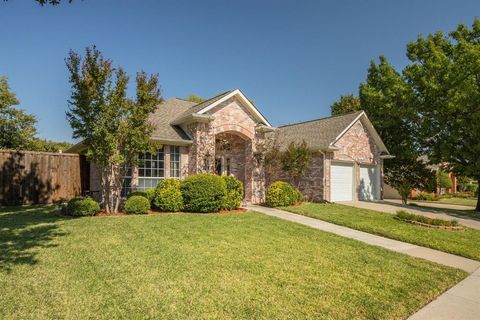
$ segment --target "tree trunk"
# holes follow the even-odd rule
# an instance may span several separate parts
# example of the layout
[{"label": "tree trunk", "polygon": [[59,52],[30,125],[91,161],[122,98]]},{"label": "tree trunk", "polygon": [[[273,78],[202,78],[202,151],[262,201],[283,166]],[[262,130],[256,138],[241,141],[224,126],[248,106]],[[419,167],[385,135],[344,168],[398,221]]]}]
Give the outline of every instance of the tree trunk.
[{"label": "tree trunk", "polygon": [[119,165],[111,164],[101,168],[101,186],[102,188],[101,193],[102,203],[106,213],[109,214],[113,214],[118,213],[120,206],[121,201],[122,181],[124,172]]},{"label": "tree trunk", "polygon": [[476,211],[480,212],[480,189],[478,190],[477,191],[477,204],[475,210]]}]

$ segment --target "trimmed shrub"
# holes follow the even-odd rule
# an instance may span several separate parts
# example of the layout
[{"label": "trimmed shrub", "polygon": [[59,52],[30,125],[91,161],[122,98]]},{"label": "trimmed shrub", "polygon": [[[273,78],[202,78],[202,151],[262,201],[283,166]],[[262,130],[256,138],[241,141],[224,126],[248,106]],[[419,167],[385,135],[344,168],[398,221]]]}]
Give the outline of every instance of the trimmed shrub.
[{"label": "trimmed shrub", "polygon": [[148,196],[146,192],[144,191],[134,191],[130,192],[127,196],[127,200],[128,199],[131,197],[136,196],[140,196],[144,197],[148,199]]},{"label": "trimmed shrub", "polygon": [[155,195],[153,201],[153,206],[161,211],[174,212],[179,211],[184,209],[182,193],[180,189],[181,183],[179,179],[172,178],[163,180],[159,183],[155,190]]},{"label": "trimmed shrub", "polygon": [[93,199],[89,197],[77,197],[70,200],[67,205],[66,210],[66,214],[73,216],[92,216],[100,211],[100,207],[98,203]]},{"label": "trimmed shrub", "polygon": [[148,188],[150,189],[145,189],[144,192],[146,196],[146,197],[150,202],[151,204],[152,202],[153,201],[155,196],[156,190],[155,188]]},{"label": "trimmed shrub", "polygon": [[222,179],[225,181],[227,192],[224,203],[222,209],[227,210],[231,210],[238,209],[241,205],[243,198],[244,194],[243,187],[243,183],[239,180],[231,176],[222,176]]},{"label": "trimmed shrub", "polygon": [[414,198],[414,200],[435,201],[437,201],[439,198],[435,194],[426,192],[419,192]]},{"label": "trimmed shrub", "polygon": [[471,192],[474,196],[478,194],[479,186],[478,184],[471,184],[467,186],[466,189],[467,192]]},{"label": "trimmed shrub", "polygon": [[147,213],[150,208],[150,202],[146,197],[138,195],[133,195],[126,200],[124,207],[125,211],[129,214],[143,214]]},{"label": "trimmed shrub", "polygon": [[216,175],[204,173],[190,176],[185,179],[181,184],[181,188],[184,204],[184,210],[191,212],[216,212],[222,209],[227,194],[227,190],[225,180],[221,177]]},{"label": "trimmed shrub", "polygon": [[155,196],[155,188],[150,188],[142,191],[134,191],[130,193],[127,195],[127,199],[128,199],[133,196],[141,196],[147,198],[151,204]]},{"label": "trimmed shrub", "polygon": [[299,190],[298,190],[286,182],[280,181],[273,182],[268,188],[266,195],[266,204],[271,207],[275,207],[286,206],[292,205],[302,200],[303,197]]}]

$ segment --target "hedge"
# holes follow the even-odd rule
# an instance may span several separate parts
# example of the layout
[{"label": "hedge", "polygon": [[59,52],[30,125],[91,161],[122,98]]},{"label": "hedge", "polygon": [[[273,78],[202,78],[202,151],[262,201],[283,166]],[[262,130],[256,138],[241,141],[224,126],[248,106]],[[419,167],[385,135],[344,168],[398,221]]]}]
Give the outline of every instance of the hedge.
[{"label": "hedge", "polygon": [[160,182],[155,190],[155,195],[153,201],[153,207],[162,211],[174,212],[183,210],[184,206],[182,193],[180,187],[181,183],[179,179],[172,178],[170,179],[165,179]]},{"label": "hedge", "polygon": [[225,181],[222,177],[212,174],[203,173],[187,177],[181,184],[181,189],[183,197],[185,211],[192,212],[216,212],[222,209],[227,195],[227,189]]}]

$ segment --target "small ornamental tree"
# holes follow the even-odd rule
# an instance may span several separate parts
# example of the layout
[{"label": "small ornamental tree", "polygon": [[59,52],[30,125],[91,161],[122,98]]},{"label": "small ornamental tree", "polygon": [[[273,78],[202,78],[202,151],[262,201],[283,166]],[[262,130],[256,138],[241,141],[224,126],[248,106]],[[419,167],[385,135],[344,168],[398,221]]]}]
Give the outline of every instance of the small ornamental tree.
[{"label": "small ornamental tree", "polygon": [[114,68],[111,61],[103,57],[101,53],[96,46],[86,48],[84,59],[74,51],[70,51],[65,61],[70,75],[71,95],[67,117],[73,130],[73,138],[81,138],[87,149],[87,157],[99,167],[101,175],[101,193],[102,203],[107,213],[117,213],[119,208],[124,168],[132,165],[137,161],[136,156],[139,152],[151,150],[152,146],[149,138],[153,129],[147,120],[150,113],[154,111],[156,106],[161,100],[158,84],[158,75],[148,76],[144,71],[136,74],[136,99],[131,99],[126,96],[126,92],[129,78],[122,68]]},{"label": "small ornamental tree", "polygon": [[305,141],[301,141],[303,142],[299,144],[292,143],[288,146],[287,150],[281,153],[280,159],[283,170],[288,173],[292,182],[297,188],[301,177],[305,176],[306,171],[308,167],[309,162],[312,156],[312,152]]}]

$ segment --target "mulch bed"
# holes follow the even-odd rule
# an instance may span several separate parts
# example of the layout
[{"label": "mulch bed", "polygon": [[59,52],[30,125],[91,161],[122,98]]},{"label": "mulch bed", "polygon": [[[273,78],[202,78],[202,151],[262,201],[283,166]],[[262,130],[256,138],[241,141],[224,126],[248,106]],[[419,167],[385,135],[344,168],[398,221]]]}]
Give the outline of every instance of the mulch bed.
[{"label": "mulch bed", "polygon": [[[236,214],[243,213],[249,210],[245,209],[247,208],[238,208],[240,209],[230,210],[222,210],[218,212],[208,213],[209,214]],[[118,213],[114,214],[107,214],[104,209],[97,214],[93,217],[99,217],[120,216],[125,216],[129,215],[127,213],[123,211],[119,211]],[[148,215],[167,214],[181,214],[185,212],[166,212],[153,209],[150,209],[147,213]],[[200,213],[198,214],[202,214],[204,213]]]},{"label": "mulch bed", "polygon": [[451,226],[433,225],[424,223],[416,221],[403,219],[394,216],[394,218],[400,221],[401,221],[417,225],[425,227],[440,229],[450,230],[455,231],[460,231],[465,230],[465,226],[460,225],[458,226]]}]

